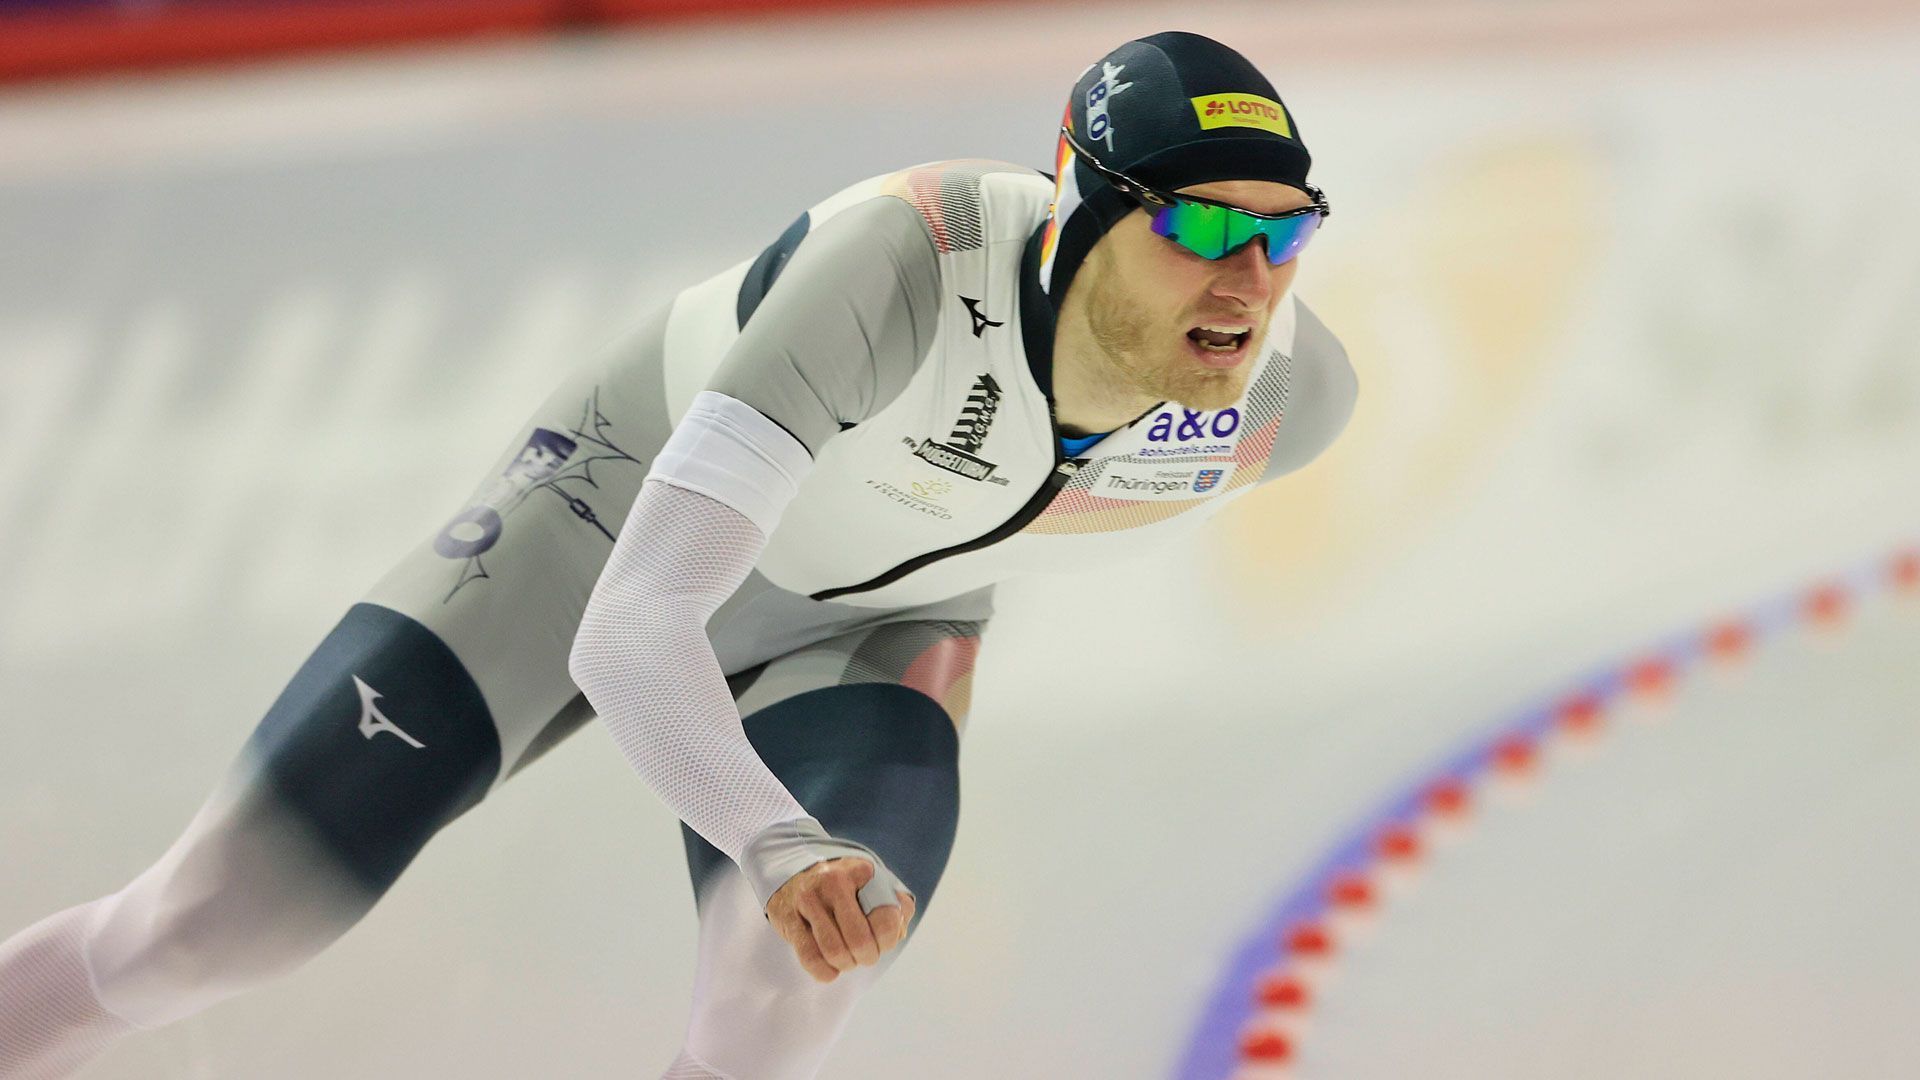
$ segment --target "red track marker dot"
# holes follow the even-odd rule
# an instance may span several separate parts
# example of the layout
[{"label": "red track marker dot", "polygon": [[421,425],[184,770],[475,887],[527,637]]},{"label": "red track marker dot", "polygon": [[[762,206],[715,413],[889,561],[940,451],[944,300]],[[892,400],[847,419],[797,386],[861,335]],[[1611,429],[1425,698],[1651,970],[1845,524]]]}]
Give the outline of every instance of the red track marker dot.
[{"label": "red track marker dot", "polygon": [[1321,957],[1331,953],[1333,948],[1332,938],[1324,928],[1317,923],[1308,922],[1297,925],[1288,935],[1285,943],[1288,951],[1297,955],[1311,957]]},{"label": "red track marker dot", "polygon": [[1373,887],[1364,876],[1356,873],[1349,873],[1338,876],[1331,884],[1328,891],[1329,902],[1338,907],[1347,908],[1362,908],[1370,906],[1375,899]]},{"label": "red track marker dot", "polygon": [[1568,700],[1559,707],[1558,722],[1562,729],[1574,733],[1582,734],[1594,731],[1599,727],[1602,716],[1602,706],[1598,698],[1592,695],[1582,695]]},{"label": "red track marker dot", "polygon": [[1675,676],[1674,668],[1671,662],[1663,658],[1654,657],[1643,660],[1633,665],[1626,673],[1626,681],[1631,691],[1637,695],[1646,696],[1660,695],[1671,689]]},{"label": "red track marker dot", "polygon": [[1257,1000],[1263,1005],[1271,1008],[1296,1010],[1305,1008],[1309,1002],[1310,995],[1304,983],[1295,976],[1284,974],[1270,974],[1261,980],[1256,991]]},{"label": "red track marker dot", "polygon": [[1425,805],[1429,812],[1443,816],[1456,816],[1464,812],[1468,804],[1468,792],[1466,786],[1458,780],[1449,778],[1437,782],[1428,790],[1425,800]]},{"label": "red track marker dot", "polygon": [[1262,1062],[1284,1062],[1292,1056],[1292,1046],[1282,1033],[1271,1030],[1256,1030],[1243,1036],[1240,1049],[1243,1059]]},{"label": "red track marker dot", "polygon": [[1411,828],[1397,825],[1389,827],[1382,831],[1376,844],[1379,855],[1384,859],[1392,861],[1408,861],[1417,857],[1420,850],[1420,844],[1417,836]]},{"label": "red track marker dot", "polygon": [[1494,749],[1493,756],[1495,767],[1504,773],[1511,775],[1521,774],[1529,771],[1536,762],[1536,748],[1531,740],[1519,736],[1515,736],[1501,741]]},{"label": "red track marker dot", "polygon": [[1832,625],[1841,621],[1848,612],[1850,598],[1844,588],[1834,583],[1817,588],[1809,594],[1804,603],[1804,612],[1807,618],[1822,625]]},{"label": "red track marker dot", "polygon": [[1901,553],[1894,560],[1890,571],[1890,575],[1896,587],[1904,591],[1920,591],[1920,551]]},{"label": "red track marker dot", "polygon": [[1753,638],[1752,632],[1746,624],[1738,621],[1730,621],[1717,626],[1708,632],[1705,642],[1706,650],[1716,659],[1727,661],[1742,658],[1751,647]]}]

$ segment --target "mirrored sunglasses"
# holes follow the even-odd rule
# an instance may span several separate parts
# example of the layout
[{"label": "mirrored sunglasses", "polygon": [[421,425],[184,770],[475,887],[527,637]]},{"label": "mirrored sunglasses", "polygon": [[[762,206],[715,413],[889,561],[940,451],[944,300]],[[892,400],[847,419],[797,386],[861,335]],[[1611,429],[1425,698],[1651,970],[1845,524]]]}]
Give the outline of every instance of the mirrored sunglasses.
[{"label": "mirrored sunglasses", "polygon": [[1286,264],[1298,255],[1332,211],[1322,190],[1309,185],[1304,189],[1315,201],[1311,206],[1277,215],[1260,214],[1209,199],[1157,190],[1101,164],[1063,126],[1061,135],[1086,164],[1150,213],[1152,231],[1209,260],[1227,258],[1257,237],[1264,237],[1268,261],[1275,266]]}]

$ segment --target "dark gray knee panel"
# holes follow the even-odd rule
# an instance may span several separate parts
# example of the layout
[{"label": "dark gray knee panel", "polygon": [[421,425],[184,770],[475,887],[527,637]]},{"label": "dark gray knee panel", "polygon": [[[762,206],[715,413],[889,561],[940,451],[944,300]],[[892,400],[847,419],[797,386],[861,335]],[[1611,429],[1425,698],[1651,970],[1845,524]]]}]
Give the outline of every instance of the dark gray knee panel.
[{"label": "dark gray knee panel", "polygon": [[[938,703],[921,692],[897,684],[861,683],[825,687],[798,694],[744,718],[744,729],[755,750],[807,811],[821,822],[830,834],[862,843],[875,851],[915,894],[918,911],[925,911],[946,864],[956,833],[959,806],[958,740],[952,720]],[[683,825],[683,835],[696,894],[707,876],[731,864],[724,855]]]},{"label": "dark gray knee panel", "polygon": [[500,770],[499,738],[480,690],[456,656],[436,635],[412,619],[379,605],[356,604],[295,675],[248,742],[245,753],[282,806],[311,828],[316,838],[362,886],[378,894],[389,887],[432,834],[480,800]]}]

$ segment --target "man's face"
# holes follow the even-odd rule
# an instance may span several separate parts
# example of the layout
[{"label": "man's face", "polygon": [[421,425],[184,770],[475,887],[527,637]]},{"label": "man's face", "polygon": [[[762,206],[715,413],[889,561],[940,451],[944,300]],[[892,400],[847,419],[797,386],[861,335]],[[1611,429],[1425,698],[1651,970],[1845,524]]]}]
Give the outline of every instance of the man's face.
[{"label": "man's face", "polygon": [[[1137,209],[1114,226],[1091,250],[1074,282],[1073,291],[1087,288],[1085,311],[1092,339],[1111,366],[1114,377],[1147,396],[1203,411],[1229,406],[1243,394],[1257,344],[1263,340],[1273,312],[1294,279],[1298,258],[1278,267],[1268,264],[1263,237],[1220,260],[1208,260],[1151,231],[1148,212]],[[1190,186],[1178,190],[1259,213],[1278,214],[1312,205],[1310,196],[1298,189],[1272,181],[1232,180]],[[1230,349],[1215,349],[1203,343],[1203,328],[1237,334]]]}]

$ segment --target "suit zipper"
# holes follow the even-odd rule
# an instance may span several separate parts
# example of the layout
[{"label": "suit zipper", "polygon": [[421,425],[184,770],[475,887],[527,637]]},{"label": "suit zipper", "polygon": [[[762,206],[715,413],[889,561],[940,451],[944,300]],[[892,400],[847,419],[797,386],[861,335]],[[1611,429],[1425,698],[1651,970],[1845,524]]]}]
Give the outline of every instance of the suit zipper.
[{"label": "suit zipper", "polygon": [[869,580],[856,585],[833,588],[810,594],[812,600],[829,600],[851,594],[875,590],[891,584],[911,573],[941,560],[990,546],[1018,532],[1039,515],[1084,463],[1082,458],[1065,459],[1057,427],[1053,420],[1053,402],[1049,400],[1050,431],[1055,454],[1055,467],[1037,491],[1014,515],[990,532],[965,542],[919,555]]}]

